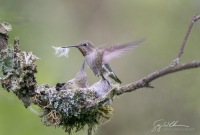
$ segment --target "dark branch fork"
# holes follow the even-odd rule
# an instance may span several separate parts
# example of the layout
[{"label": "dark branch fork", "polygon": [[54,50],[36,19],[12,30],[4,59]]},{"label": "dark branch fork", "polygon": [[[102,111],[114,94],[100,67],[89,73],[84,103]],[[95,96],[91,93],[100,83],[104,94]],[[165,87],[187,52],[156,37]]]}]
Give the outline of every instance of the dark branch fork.
[{"label": "dark branch fork", "polygon": [[158,71],[156,71],[135,82],[122,86],[117,89],[117,88],[113,90],[114,95],[120,95],[124,93],[133,91],[140,88],[147,87],[152,88],[151,84],[150,86],[150,82],[151,82],[156,79],[165,75],[176,72],[184,70],[193,68],[197,68],[200,67],[200,61],[199,61],[188,63],[183,64],[179,65],[179,62],[184,50],[184,48],[186,44],[188,38],[194,23],[200,19],[200,15],[194,15],[190,23],[187,31],[185,35],[184,39],[178,52],[177,57],[173,60],[172,64]]}]

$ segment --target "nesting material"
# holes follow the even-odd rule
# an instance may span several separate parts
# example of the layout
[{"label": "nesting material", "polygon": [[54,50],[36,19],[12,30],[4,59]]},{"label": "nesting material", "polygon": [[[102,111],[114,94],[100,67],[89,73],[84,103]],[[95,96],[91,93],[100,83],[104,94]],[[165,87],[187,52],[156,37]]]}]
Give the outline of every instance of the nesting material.
[{"label": "nesting material", "polygon": [[64,57],[68,57],[69,49],[70,48],[65,48],[52,46],[52,47],[55,51],[55,55],[59,57],[66,56]]}]

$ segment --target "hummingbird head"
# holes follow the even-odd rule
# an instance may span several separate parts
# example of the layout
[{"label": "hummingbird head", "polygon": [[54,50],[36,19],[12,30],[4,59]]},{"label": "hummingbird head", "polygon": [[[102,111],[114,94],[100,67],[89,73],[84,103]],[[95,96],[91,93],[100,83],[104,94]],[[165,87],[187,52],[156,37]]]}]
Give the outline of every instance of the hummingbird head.
[{"label": "hummingbird head", "polygon": [[79,49],[79,50],[83,55],[84,56],[88,55],[93,52],[93,51],[95,48],[93,44],[89,41],[85,40],[86,41],[82,41],[76,45],[66,46],[61,48],[68,48],[75,47]]},{"label": "hummingbird head", "polygon": [[95,48],[93,44],[89,41],[83,41],[79,43],[78,43],[77,47],[82,54],[84,55],[82,56],[90,55],[88,54],[92,53]]}]

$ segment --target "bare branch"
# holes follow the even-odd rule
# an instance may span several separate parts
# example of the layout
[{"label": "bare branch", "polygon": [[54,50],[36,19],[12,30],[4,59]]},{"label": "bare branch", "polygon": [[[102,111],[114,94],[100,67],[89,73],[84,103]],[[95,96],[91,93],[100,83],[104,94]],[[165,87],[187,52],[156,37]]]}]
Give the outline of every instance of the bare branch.
[{"label": "bare branch", "polygon": [[150,86],[150,82],[151,82],[156,79],[160,77],[164,76],[168,74],[180,71],[188,69],[197,68],[199,68],[200,66],[200,61],[196,61],[196,63],[194,60],[194,62],[178,65],[174,67],[169,66],[162,69],[158,71],[156,71],[135,82],[133,83],[122,86],[118,89],[114,89],[114,94],[116,95],[120,95],[127,92],[131,92],[136,90],[137,89],[145,87],[149,87]]},{"label": "bare branch", "polygon": [[177,56],[173,61],[171,66],[176,66],[179,62],[184,50],[187,40],[192,29],[194,23],[200,19],[200,15],[196,16],[198,15],[194,15],[189,25],[188,29],[186,33],[183,41],[181,45],[178,53]]}]

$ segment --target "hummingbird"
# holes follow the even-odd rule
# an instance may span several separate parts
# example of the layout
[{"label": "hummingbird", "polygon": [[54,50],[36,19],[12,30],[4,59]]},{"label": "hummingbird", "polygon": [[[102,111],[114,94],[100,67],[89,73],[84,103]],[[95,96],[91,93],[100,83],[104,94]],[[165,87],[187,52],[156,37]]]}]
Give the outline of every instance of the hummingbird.
[{"label": "hummingbird", "polygon": [[143,40],[136,41],[134,42],[130,42],[114,46],[98,48],[94,46],[91,42],[86,40],[81,42],[76,45],[66,46],[60,48],[64,48],[75,47],[79,49],[79,50],[85,58],[86,61],[89,66],[92,70],[96,76],[102,76],[103,79],[108,81],[110,83],[109,77],[111,78],[118,83],[122,83],[121,81],[116,75],[113,71],[109,63],[112,59],[117,58],[126,53],[133,48],[137,47],[139,44],[143,42]]},{"label": "hummingbird", "polygon": [[111,89],[112,88],[109,82],[103,78],[101,78],[100,81],[99,81],[95,83],[87,89],[91,89],[89,90],[94,91],[96,93],[97,97],[102,97],[106,96],[106,95]]},{"label": "hummingbird", "polygon": [[88,88],[88,84],[87,75],[85,71],[85,59],[82,65],[81,69],[75,76],[75,77],[64,84],[62,85],[61,83],[61,88],[58,89],[62,90],[73,89],[84,88]]}]

